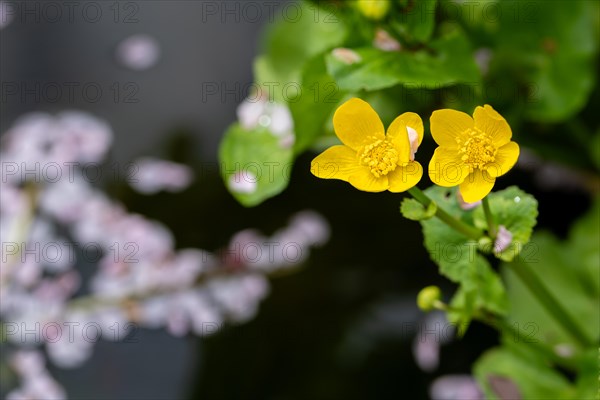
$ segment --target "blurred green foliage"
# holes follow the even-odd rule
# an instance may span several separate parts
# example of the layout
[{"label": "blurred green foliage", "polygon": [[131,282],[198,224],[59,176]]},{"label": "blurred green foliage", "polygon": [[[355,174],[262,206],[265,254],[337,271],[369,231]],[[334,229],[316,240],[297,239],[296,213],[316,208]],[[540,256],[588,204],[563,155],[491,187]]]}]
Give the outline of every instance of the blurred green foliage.
[{"label": "blurred green foliage", "polygon": [[[523,398],[556,399],[592,399],[598,396],[598,343],[600,339],[600,315],[598,311],[600,295],[600,224],[600,200],[597,200],[590,211],[574,225],[566,241],[561,241],[549,232],[536,233],[531,240],[535,250],[529,257],[519,257],[514,261],[516,268],[530,268],[565,306],[570,314],[577,317],[576,321],[595,345],[588,347],[578,347],[566,332],[505,264],[502,269],[506,279],[510,306],[507,317],[507,323],[514,328],[520,328],[522,333],[518,336],[511,330],[502,331],[502,347],[490,350],[475,364],[474,371],[489,399],[502,398],[490,386],[490,377],[496,375],[508,377],[516,382]],[[570,371],[578,375],[573,383],[556,370],[551,368],[552,363],[538,352],[532,349],[531,344],[535,344],[553,353],[561,355]]]}]

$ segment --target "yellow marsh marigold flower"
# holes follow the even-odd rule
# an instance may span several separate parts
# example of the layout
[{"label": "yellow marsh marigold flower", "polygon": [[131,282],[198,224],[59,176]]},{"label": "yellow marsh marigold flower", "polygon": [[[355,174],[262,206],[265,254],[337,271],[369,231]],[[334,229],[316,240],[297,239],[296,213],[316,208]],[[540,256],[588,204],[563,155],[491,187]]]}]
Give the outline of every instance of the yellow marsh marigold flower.
[{"label": "yellow marsh marigold flower", "polygon": [[315,176],[325,179],[337,179],[346,181],[359,190],[370,192],[380,192],[388,190],[392,192],[406,191],[418,183],[423,173],[422,166],[414,160],[414,155],[423,137],[423,123],[416,113],[405,113],[396,118],[389,127],[386,134],[382,123],[378,115],[370,105],[361,99],[353,98],[341,105],[336,111],[333,118],[334,131],[343,144],[330,147],[312,161],[311,171]]},{"label": "yellow marsh marigold flower", "polygon": [[465,113],[448,109],[434,111],[430,119],[432,136],[439,146],[435,151],[429,165],[429,175],[432,181],[439,186],[448,187],[460,185],[460,192],[465,202],[472,203],[481,200],[492,190],[496,178],[508,172],[515,164],[519,155],[519,147],[516,143],[511,141],[512,133],[510,127],[504,118],[489,105],[482,107],[478,106],[473,113],[473,118]]}]

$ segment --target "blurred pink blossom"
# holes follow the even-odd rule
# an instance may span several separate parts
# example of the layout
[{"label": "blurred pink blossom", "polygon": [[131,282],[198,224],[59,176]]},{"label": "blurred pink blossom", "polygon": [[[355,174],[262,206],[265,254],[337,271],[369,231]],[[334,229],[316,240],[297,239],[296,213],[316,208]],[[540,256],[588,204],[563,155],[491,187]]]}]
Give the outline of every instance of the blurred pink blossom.
[{"label": "blurred pink blossom", "polygon": [[[173,233],[161,223],[130,212],[120,203],[111,199],[82,174],[87,163],[103,162],[112,141],[112,131],[106,123],[88,114],[71,111],[54,116],[41,113],[28,114],[17,121],[2,139],[1,159],[28,169],[41,163],[74,163],[74,167],[56,180],[38,170],[25,176],[15,169],[2,182],[0,201],[0,233],[16,243],[25,243],[27,249],[48,248],[47,259],[39,259],[38,254],[14,252],[0,268],[0,318],[16,326],[41,327],[32,335],[6,334],[11,347],[40,346],[55,365],[65,368],[77,368],[90,358],[96,340],[123,340],[133,323],[150,328],[163,328],[177,336],[190,334],[209,335],[218,331],[226,322],[241,323],[254,317],[262,300],[268,295],[270,288],[266,273],[297,265],[307,258],[312,247],[324,244],[330,236],[329,227],[323,217],[311,210],[296,214],[288,225],[269,237],[248,228],[235,235],[227,246],[228,251],[238,251],[236,268],[231,268],[231,259],[196,248],[177,249]],[[21,385],[7,395],[10,399],[65,398],[65,391],[47,374],[41,352],[17,354],[13,368],[21,375]],[[137,165],[142,190],[180,190],[191,182],[191,172],[187,167],[161,160],[144,159]],[[292,134],[289,111],[262,104],[270,119],[269,128],[273,134]],[[255,241],[259,256],[249,258],[235,245],[246,245]],[[81,260],[96,267],[85,283],[78,269]],[[97,260],[80,259],[87,245],[97,253]],[[274,254],[269,246],[274,242],[281,246]],[[294,251],[285,253],[281,248],[287,246]],[[79,330],[68,332],[69,325]]]},{"label": "blurred pink blossom", "polygon": [[125,39],[117,45],[116,54],[117,60],[124,66],[137,71],[145,70],[155,65],[158,61],[160,57],[160,47],[157,41],[151,36],[144,34],[135,34]]},{"label": "blurred pink blossom", "polygon": [[483,400],[484,396],[474,378],[469,375],[446,375],[438,378],[432,383],[429,389],[430,396],[432,400]]},{"label": "blurred pink blossom", "polygon": [[137,191],[144,194],[153,194],[163,190],[171,192],[178,192],[187,188],[192,181],[193,177],[193,172],[189,167],[173,162],[146,157],[135,161],[134,164],[136,167],[134,175],[130,179],[130,185]]}]

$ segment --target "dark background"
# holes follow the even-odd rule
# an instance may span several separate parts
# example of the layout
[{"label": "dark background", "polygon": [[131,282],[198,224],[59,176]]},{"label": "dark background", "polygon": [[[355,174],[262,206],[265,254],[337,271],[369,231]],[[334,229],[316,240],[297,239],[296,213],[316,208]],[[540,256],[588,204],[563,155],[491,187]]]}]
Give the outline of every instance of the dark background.
[{"label": "dark background", "polygon": [[[109,121],[116,135],[110,161],[126,161],[140,155],[153,154],[195,166],[199,179],[182,194],[142,196],[115,182],[107,182],[108,190],[135,211],[164,222],[174,231],[179,247],[191,246],[213,250],[223,247],[234,232],[251,226],[270,234],[295,212],[309,208],[325,214],[332,226],[332,240],[323,248],[316,251],[300,272],[273,280],[271,294],[254,320],[241,326],[230,326],[214,337],[174,339],[163,331],[137,330],[134,343],[98,342],[92,359],[78,370],[51,370],[73,399],[165,399],[169,398],[248,399],[302,399],[427,398],[427,386],[435,377],[447,373],[469,373],[470,366],[485,349],[498,342],[496,332],[475,323],[465,338],[443,347],[440,369],[430,374],[419,371],[411,354],[412,336],[403,329],[404,324],[418,325],[424,316],[416,307],[414,298],[423,285],[438,284],[449,295],[453,287],[438,275],[423,246],[419,224],[403,219],[397,211],[402,195],[361,193],[342,182],[320,181],[308,173],[312,154],[303,155],[296,163],[288,190],[254,209],[244,209],[227,193],[216,171],[207,174],[201,163],[215,162],[219,140],[227,125],[235,120],[235,109],[245,96],[244,86],[252,82],[252,59],[258,53],[261,28],[270,19],[266,12],[256,23],[233,16],[208,16],[202,1],[135,1],[135,22],[124,23],[127,1],[118,6],[123,14],[114,22],[114,1],[97,1],[105,16],[93,24],[76,12],[74,22],[18,17],[0,32],[0,77],[3,84],[0,127],[4,132],[20,114],[32,111],[86,110]],[[571,222],[586,211],[589,201],[583,191],[542,191],[527,172],[516,169],[496,186],[496,190],[513,183],[540,199],[539,226],[564,236]],[[131,71],[116,63],[114,49],[120,41],[135,33],[150,33],[161,45],[161,59],[148,71]],[[105,92],[97,102],[87,101],[77,89],[73,102],[65,93],[55,102],[29,95],[6,95],[4,84],[31,85],[97,82]],[[114,100],[113,84],[121,96],[124,83],[136,84],[135,103]],[[234,92],[206,95],[206,83],[216,83]],[[429,142],[419,151],[426,160],[434,150]]]}]

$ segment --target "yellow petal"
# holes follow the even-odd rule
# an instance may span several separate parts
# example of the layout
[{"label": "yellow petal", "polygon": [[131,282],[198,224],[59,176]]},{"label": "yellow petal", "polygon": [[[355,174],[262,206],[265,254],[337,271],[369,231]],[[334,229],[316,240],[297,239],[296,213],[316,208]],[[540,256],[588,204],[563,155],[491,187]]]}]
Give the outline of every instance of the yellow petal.
[{"label": "yellow petal", "polygon": [[482,200],[487,194],[489,194],[493,187],[495,182],[495,178],[491,177],[488,173],[479,169],[475,169],[460,185],[460,192],[465,202],[472,203]]},{"label": "yellow petal", "polygon": [[368,192],[380,192],[384,191],[388,189],[388,180],[387,176],[382,176],[378,178],[373,175],[367,167],[363,167],[363,168],[357,171],[349,177],[349,181],[351,185],[360,190]]},{"label": "yellow petal", "polygon": [[369,104],[362,100],[357,98],[352,98],[340,106],[336,111],[333,118],[334,130],[339,139],[346,145],[354,150],[358,150],[368,142],[373,142],[368,137],[375,137],[379,139],[384,139],[384,127],[378,115],[375,111]]},{"label": "yellow petal", "polygon": [[436,149],[433,156],[430,161],[428,171],[431,181],[440,186],[446,187],[450,187],[458,185],[463,182],[470,172],[469,170],[469,166],[462,161],[456,148],[450,148],[442,146]]},{"label": "yellow petal", "polygon": [[468,129],[472,129],[474,125],[473,120],[468,114],[454,110],[448,109],[442,109],[433,112],[430,118],[430,130],[435,141],[438,145],[451,146],[457,146],[456,138]]},{"label": "yellow petal", "polygon": [[358,163],[356,152],[348,147],[343,145],[337,145],[329,148],[315,158],[311,163],[311,172],[316,176],[323,179],[338,179],[348,181],[350,176],[363,168]]},{"label": "yellow petal", "polygon": [[491,137],[492,141],[496,147],[500,147],[509,142],[512,136],[512,132],[510,127],[505,119],[489,105],[485,105],[483,108],[479,106],[475,109],[474,114],[475,127],[481,131],[486,133]]},{"label": "yellow petal", "polygon": [[389,191],[396,193],[405,191],[415,186],[420,180],[423,174],[423,167],[417,162],[413,161],[404,166],[399,166],[392,172],[387,175],[389,180]]},{"label": "yellow petal", "polygon": [[495,161],[486,165],[486,169],[489,175],[493,177],[498,177],[503,175],[507,173],[516,163],[518,159],[520,151],[519,147],[517,143],[511,141],[498,149],[495,157]]},{"label": "yellow petal", "polygon": [[404,122],[405,126],[413,129],[417,132],[418,136],[418,144],[420,145],[423,139],[424,133],[423,123],[419,115],[415,113],[411,112],[405,112],[396,118],[389,127],[387,132],[387,136],[390,137],[396,129],[395,130],[395,125]]},{"label": "yellow petal", "polygon": [[399,156],[398,165],[406,165],[410,161],[411,149],[407,128],[404,122],[398,118],[395,119],[389,127],[387,133],[387,138],[391,143],[398,153]]}]

